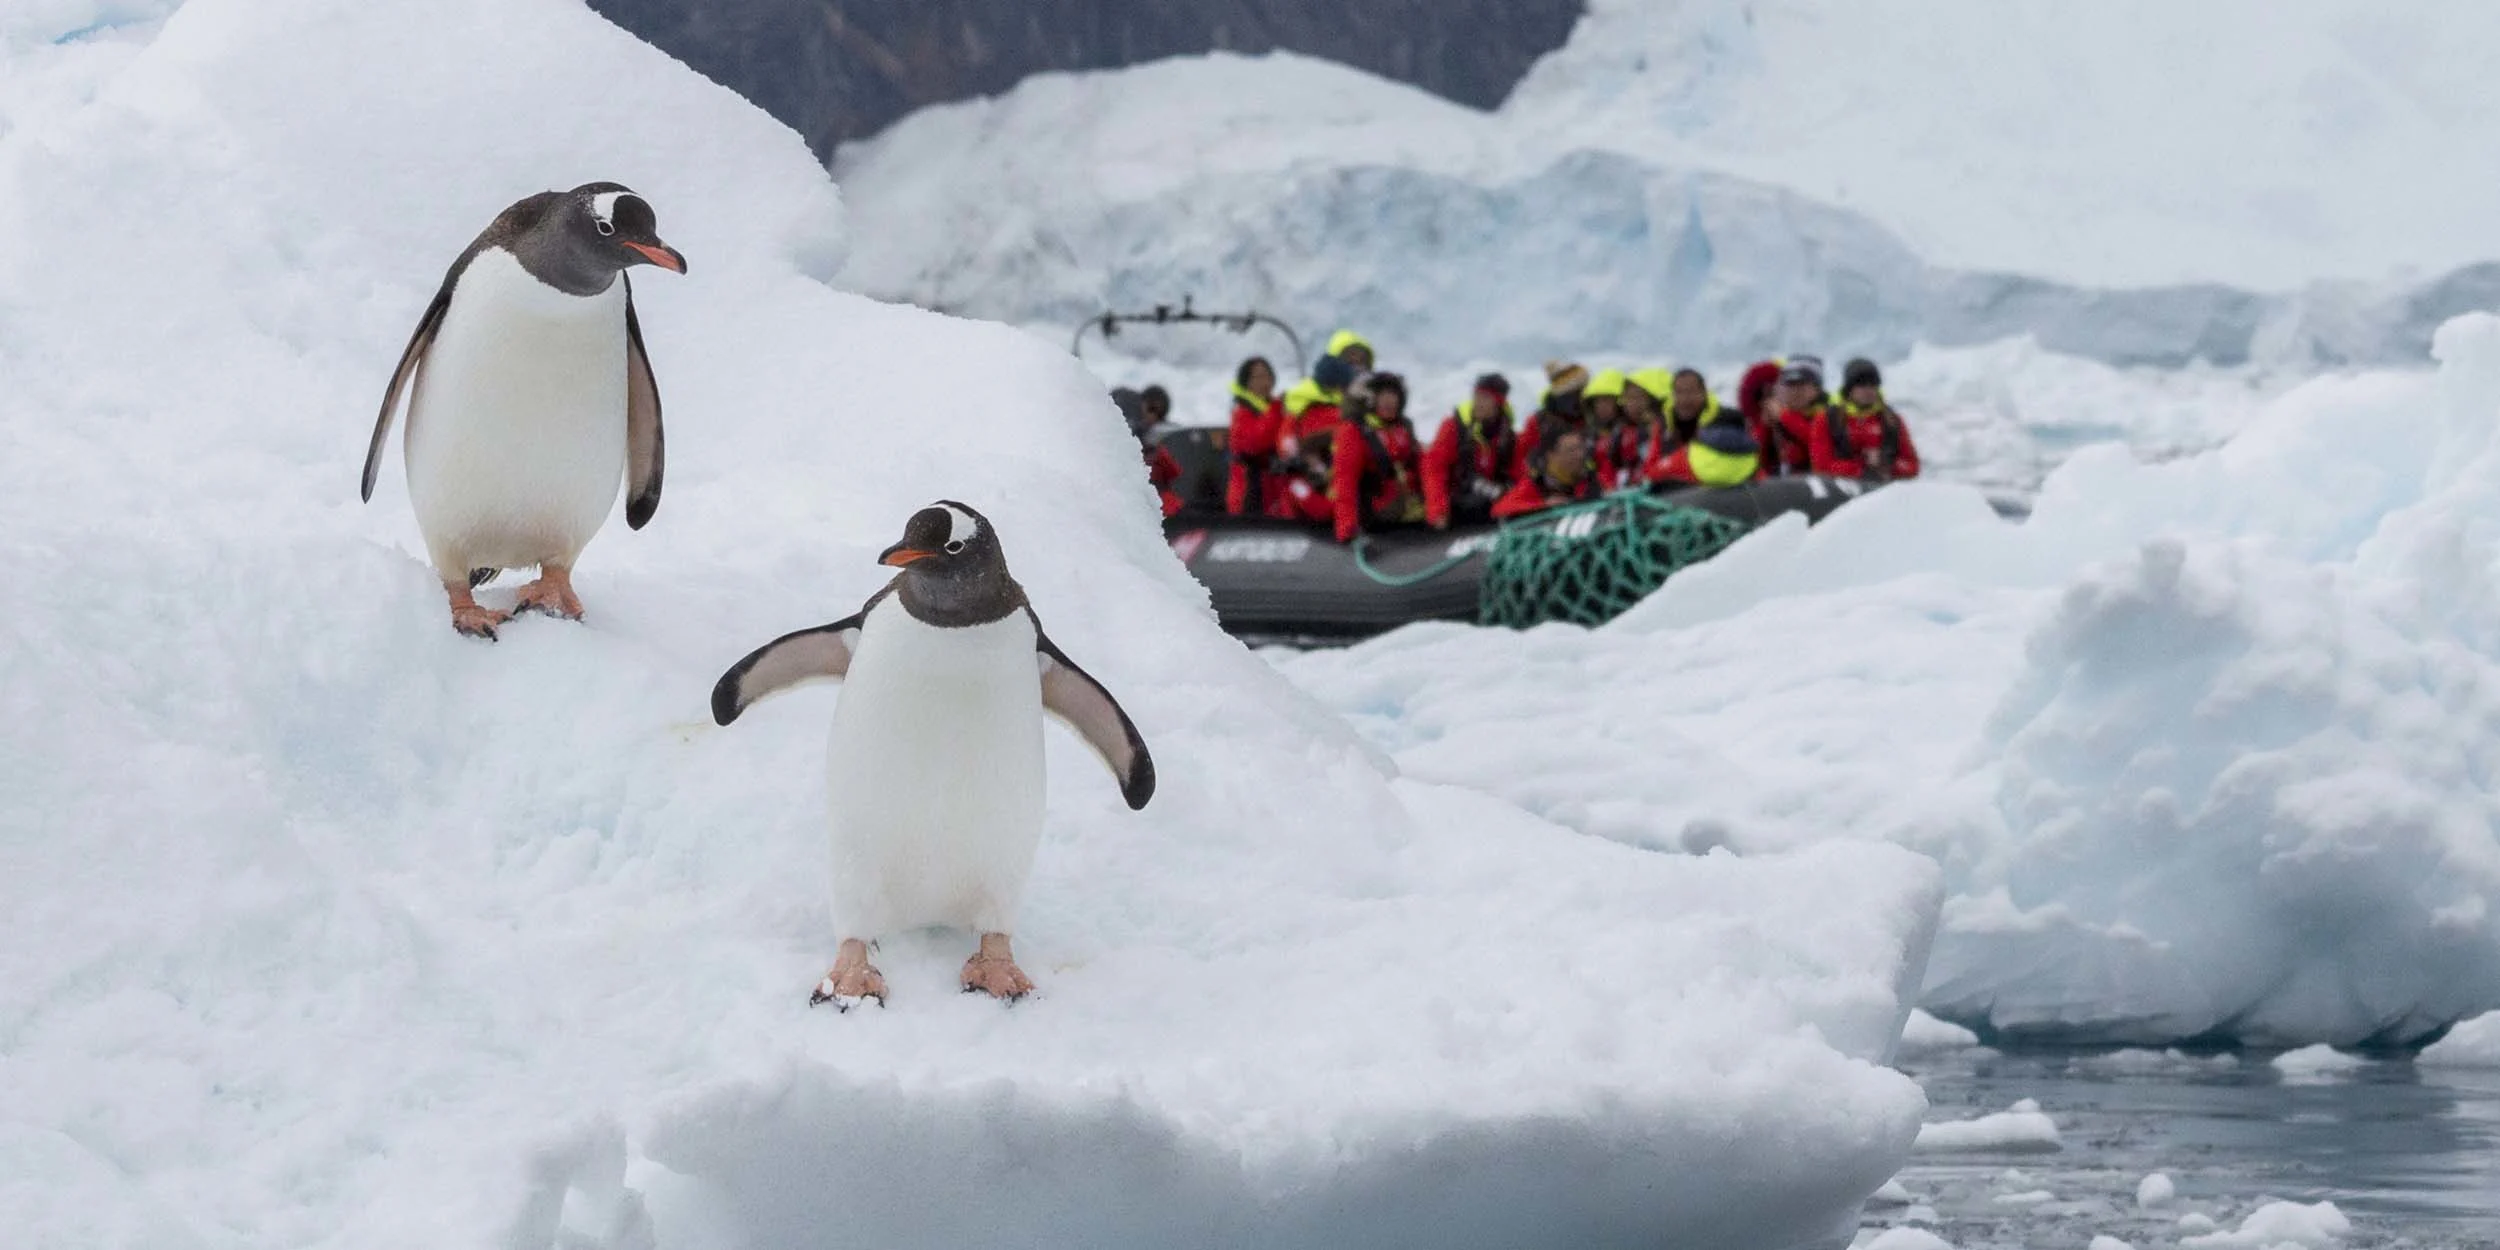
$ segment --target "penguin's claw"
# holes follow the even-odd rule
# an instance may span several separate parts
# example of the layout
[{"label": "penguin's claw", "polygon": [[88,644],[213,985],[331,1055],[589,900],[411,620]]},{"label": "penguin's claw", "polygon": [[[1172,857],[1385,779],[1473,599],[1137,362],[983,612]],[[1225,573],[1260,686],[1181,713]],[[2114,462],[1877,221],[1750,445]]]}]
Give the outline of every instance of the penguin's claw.
[{"label": "penguin's claw", "polygon": [[871,998],[881,1007],[885,1006],[887,989],[881,974],[868,962],[866,945],[853,938],[844,942],[833,967],[820,981],[811,995],[809,1005],[813,1007],[831,1001],[839,1011],[845,1013]]},{"label": "penguin's claw", "polygon": [[568,580],[543,573],[540,578],[524,585],[518,592],[516,611],[539,613],[567,620],[580,621],[583,616],[583,606],[570,587]]},{"label": "penguin's claw", "polygon": [[452,622],[456,631],[465,636],[480,638],[491,642],[497,639],[496,627],[510,619],[511,614],[473,604],[452,607]]},{"label": "penguin's claw", "polygon": [[982,992],[1011,1004],[1031,993],[1034,986],[1010,957],[996,957],[976,954],[967,961],[960,979],[964,993]]},{"label": "penguin's claw", "polygon": [[887,1003],[881,984],[875,989],[865,993],[853,994],[838,992],[831,977],[819,983],[811,995],[808,1006],[813,1007],[829,1002],[835,1005],[838,1013],[846,1013],[866,1002],[872,1001],[882,1009]]}]

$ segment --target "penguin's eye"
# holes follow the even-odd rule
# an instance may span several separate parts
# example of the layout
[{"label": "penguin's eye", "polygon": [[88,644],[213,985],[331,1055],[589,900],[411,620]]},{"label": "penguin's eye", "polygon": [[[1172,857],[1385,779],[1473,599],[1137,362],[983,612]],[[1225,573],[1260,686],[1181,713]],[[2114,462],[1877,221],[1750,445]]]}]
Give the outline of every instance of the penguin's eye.
[{"label": "penguin's eye", "polygon": [[615,232],[615,227],[610,221],[602,219],[594,219],[594,223],[597,233],[603,237],[612,236]]},{"label": "penguin's eye", "polygon": [[944,549],[947,554],[959,554],[964,550],[965,544],[962,540],[950,540],[944,545]]}]

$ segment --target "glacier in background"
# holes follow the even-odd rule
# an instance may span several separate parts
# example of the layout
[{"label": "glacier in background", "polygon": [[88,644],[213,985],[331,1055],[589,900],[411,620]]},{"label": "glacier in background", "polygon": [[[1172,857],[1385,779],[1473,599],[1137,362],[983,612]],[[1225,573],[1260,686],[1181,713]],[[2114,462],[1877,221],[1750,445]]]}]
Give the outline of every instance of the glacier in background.
[{"label": "glacier in background", "polygon": [[[1523,360],[1626,353],[1722,364],[1803,348],[1897,360],[1918,343],[1952,347],[2029,334],[2047,349],[2117,364],[2246,363],[2289,368],[2420,362],[2442,320],[2500,301],[2500,275],[2484,224],[2500,215],[2500,176],[2460,157],[2500,123],[2470,49],[2500,40],[2500,17],[2480,10],[2396,15],[2348,0],[2281,6],[2238,0],[2181,13],[2150,1],[2033,11],[1989,5],[1835,5],[1794,0],[1599,0],[1564,48],[1541,61],[1500,110],[1488,115],[1336,65],[1293,55],[1188,57],[1108,72],[1038,75],[997,98],[931,108],[836,154],[835,170],[871,248],[854,253],[841,280],[863,293],[1063,332],[1096,311],[1195,297],[1201,307],[1254,306],[1305,326],[1361,325],[1399,361]],[[2254,22],[2291,53],[2263,58],[2208,56]],[[2185,24],[2218,40],[2140,38],[2146,27]],[[1970,107],[1972,75],[1985,78],[1988,108]]]}]

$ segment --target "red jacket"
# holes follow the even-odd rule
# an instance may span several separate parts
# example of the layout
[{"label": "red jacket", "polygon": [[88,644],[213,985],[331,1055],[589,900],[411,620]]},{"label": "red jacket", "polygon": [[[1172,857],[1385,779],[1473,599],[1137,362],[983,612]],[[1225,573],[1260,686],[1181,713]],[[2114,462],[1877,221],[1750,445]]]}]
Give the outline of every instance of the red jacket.
[{"label": "red jacket", "polygon": [[1335,423],[1330,490],[1336,538],[1341,543],[1350,542],[1363,530],[1379,523],[1421,519],[1420,466],[1412,424],[1402,417],[1390,423],[1371,418],[1360,424],[1340,420]]},{"label": "red jacket", "polygon": [[1811,443],[1817,429],[1824,425],[1828,406],[1826,401],[1819,400],[1802,412],[1766,409],[1763,430],[1756,437],[1763,447],[1764,471],[1770,475],[1795,475],[1814,471]]},{"label": "red jacket", "polygon": [[1291,473],[1278,459],[1288,422],[1280,399],[1260,400],[1237,386],[1229,430],[1226,507],[1231,515],[1295,516],[1289,496]]},{"label": "red jacket", "polygon": [[1676,444],[1671,420],[1662,419],[1658,424],[1646,427],[1627,421],[1620,423],[1598,444],[1596,460],[1608,467],[1603,477],[1608,488],[1618,489],[1636,486],[1648,481]]},{"label": "red jacket", "polygon": [[1761,361],[1749,367],[1742,376],[1737,391],[1739,411],[1753,429],[1748,432],[1757,432],[1764,419],[1768,406],[1770,393],[1777,383],[1782,367],[1778,361]]},{"label": "red jacket", "polygon": [[[1768,413],[1770,394],[1776,386],[1782,367],[1778,361],[1760,361],[1748,368],[1741,378],[1738,389],[1738,408],[1745,420],[1747,430],[1759,447],[1768,448]],[[1765,473],[1777,473],[1775,462],[1766,450],[1764,461]]]},{"label": "red jacket", "polygon": [[1506,519],[1536,512],[1549,507],[1595,499],[1603,494],[1598,476],[1593,473],[1584,476],[1572,487],[1556,486],[1546,481],[1539,473],[1521,479],[1493,505],[1492,514],[1496,519]]},{"label": "red jacket", "polygon": [[1844,402],[1832,405],[1807,430],[1811,471],[1837,476],[1882,481],[1916,478],[1921,468],[1905,422],[1881,401],[1864,410]]},{"label": "red jacket", "polygon": [[1511,429],[1507,405],[1489,430],[1479,432],[1468,425],[1461,410],[1455,410],[1444,420],[1420,461],[1426,520],[1439,527],[1451,521],[1454,495],[1461,502],[1474,501],[1476,507],[1487,507],[1490,501],[1480,496],[1489,492],[1496,499],[1507,481],[1517,439]]},{"label": "red jacket", "polygon": [[1179,512],[1184,504],[1182,497],[1168,487],[1180,479],[1182,472],[1180,464],[1170,451],[1158,444],[1147,444],[1144,448],[1144,459],[1149,471],[1150,482],[1156,489],[1161,500],[1162,514],[1167,518]]}]

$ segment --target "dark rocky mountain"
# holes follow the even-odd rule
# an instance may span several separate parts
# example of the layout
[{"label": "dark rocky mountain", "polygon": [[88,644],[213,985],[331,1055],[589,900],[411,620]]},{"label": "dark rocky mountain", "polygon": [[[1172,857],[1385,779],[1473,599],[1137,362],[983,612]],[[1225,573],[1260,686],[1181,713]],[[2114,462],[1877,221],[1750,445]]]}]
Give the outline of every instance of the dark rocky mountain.
[{"label": "dark rocky mountain", "polygon": [[844,140],[868,136],[919,106],[1002,92],[1032,72],[1116,67],[1176,55],[1218,50],[1255,53],[1282,49],[1335,60],[1483,109],[1497,105],[1536,58],[1562,44],[1582,10],[1579,0],[1017,0],[589,0],[602,15],[746,97],[800,132],[821,158]]}]

